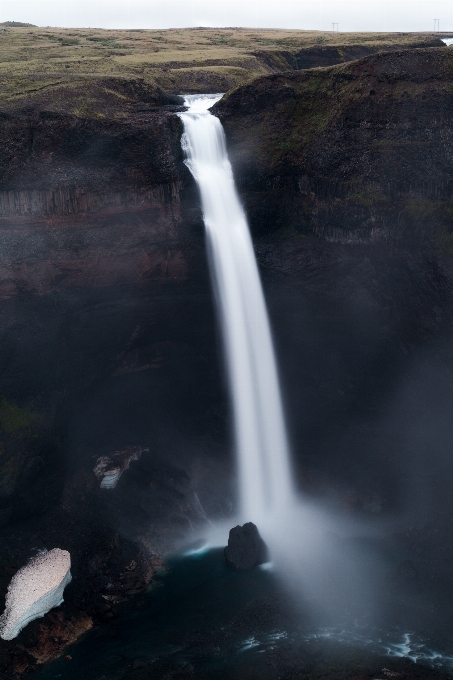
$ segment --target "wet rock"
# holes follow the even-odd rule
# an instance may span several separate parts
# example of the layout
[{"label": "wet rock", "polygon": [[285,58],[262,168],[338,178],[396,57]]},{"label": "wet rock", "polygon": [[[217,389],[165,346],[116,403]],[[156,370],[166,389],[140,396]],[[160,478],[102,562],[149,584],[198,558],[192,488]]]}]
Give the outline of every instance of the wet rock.
[{"label": "wet rock", "polygon": [[224,551],[226,561],[229,566],[238,569],[249,569],[264,563],[269,559],[268,549],[255,524],[249,522],[242,526],[239,525],[231,529],[229,533],[228,545]]},{"label": "wet rock", "polygon": [[[75,643],[83,634],[92,629],[93,625],[93,620],[83,612],[78,612],[75,610],[70,612],[58,610],[50,613],[42,622],[26,642],[32,642],[32,645],[28,648],[29,653],[38,665],[42,664],[59,657],[68,646]],[[72,660],[72,656],[68,654],[64,657],[68,661]]]}]

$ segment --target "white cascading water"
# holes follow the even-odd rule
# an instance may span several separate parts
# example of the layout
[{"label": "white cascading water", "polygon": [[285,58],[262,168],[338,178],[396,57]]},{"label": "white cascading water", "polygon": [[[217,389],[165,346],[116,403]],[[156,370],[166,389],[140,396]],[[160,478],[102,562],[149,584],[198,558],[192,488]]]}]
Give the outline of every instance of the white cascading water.
[{"label": "white cascading water", "polygon": [[[252,243],[245,215],[236,192],[232,170],[227,156],[224,132],[220,121],[208,110],[222,95],[192,95],[185,97],[188,112],[179,114],[184,124],[182,144],[188,166],[199,186],[206,230],[211,274],[222,331],[234,418],[235,443],[237,451],[240,495],[240,521],[255,521],[271,552],[273,566],[295,598],[300,598],[305,611],[308,596],[311,604],[326,620],[342,618],[350,612],[353,618],[372,611],[377,604],[371,583],[381,583],[383,569],[377,554],[370,561],[368,553],[362,558],[339,537],[361,531],[347,518],[338,513],[334,516],[304,498],[298,498],[293,487],[289,452],[273,345],[267,312]],[[225,545],[225,535],[216,531],[211,535],[218,545]],[[218,531],[223,532],[228,526],[219,526]],[[372,573],[373,569],[381,573],[379,577]]]},{"label": "white cascading water", "polygon": [[223,95],[192,95],[184,97],[188,112],[179,114],[184,124],[182,144],[187,164],[199,187],[206,230],[211,274],[222,330],[234,418],[235,443],[238,461],[241,513],[242,521],[253,521],[259,525],[283,512],[291,502],[293,494],[288,446],[275,357],[269,322],[259,274],[246,218],[236,191],[231,165],[227,155],[224,131],[219,120],[207,110]]}]

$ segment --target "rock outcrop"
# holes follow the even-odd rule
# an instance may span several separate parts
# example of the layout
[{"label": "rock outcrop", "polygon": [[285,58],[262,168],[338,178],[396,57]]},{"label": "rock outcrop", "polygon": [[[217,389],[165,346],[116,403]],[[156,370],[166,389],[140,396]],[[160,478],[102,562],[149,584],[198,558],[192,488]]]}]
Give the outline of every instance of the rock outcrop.
[{"label": "rock outcrop", "polygon": [[143,449],[139,446],[130,446],[125,449],[120,451],[115,451],[106,456],[99,458],[94,469],[94,473],[100,482],[100,488],[109,489],[115,488],[123,472],[128,469],[131,462],[139,459],[143,451],[148,453],[149,449]]},{"label": "rock outcrop", "polygon": [[54,549],[38,555],[16,573],[8,587],[5,610],[0,620],[0,636],[5,640],[11,640],[17,636],[22,629],[32,621],[43,616],[53,608],[59,606],[63,601],[63,593],[65,588],[71,580],[71,564],[70,555],[66,550]]},{"label": "rock outcrop", "polygon": [[250,569],[266,562],[269,558],[268,548],[259,533],[257,526],[250,521],[242,526],[239,525],[231,529],[229,533],[228,545],[224,551],[226,561],[229,566],[238,569]]},{"label": "rock outcrop", "polygon": [[324,241],[349,244],[382,242],[405,247],[421,247],[429,241],[446,253],[452,248],[451,217],[453,194],[451,147],[453,142],[452,103],[449,87],[453,72],[453,51],[448,48],[429,48],[378,54],[339,66],[263,77],[231,92],[213,108],[224,124],[239,186],[249,213],[253,231],[258,237],[284,228],[305,235],[314,235]]}]

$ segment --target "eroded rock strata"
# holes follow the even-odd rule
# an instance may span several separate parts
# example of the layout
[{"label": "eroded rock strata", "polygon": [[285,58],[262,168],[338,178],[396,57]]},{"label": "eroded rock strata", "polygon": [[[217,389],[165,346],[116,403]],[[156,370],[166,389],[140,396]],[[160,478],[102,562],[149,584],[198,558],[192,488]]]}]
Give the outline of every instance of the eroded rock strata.
[{"label": "eroded rock strata", "polygon": [[348,243],[383,242],[412,247],[420,240],[432,238],[445,253],[450,246],[451,203],[453,186],[451,178],[451,121],[452,101],[450,87],[453,69],[453,54],[450,50],[433,48],[379,54],[334,68],[315,69],[260,78],[249,85],[234,90],[214,107],[226,129],[237,178],[246,202],[255,234],[292,228],[299,234],[316,235],[326,241]]},{"label": "eroded rock strata", "polygon": [[[231,158],[256,241],[256,250],[268,288],[269,303],[274,313],[283,372],[289,394],[288,409],[297,441],[306,443],[305,461],[317,458],[336,468],[335,478],[355,475],[345,461],[367,459],[360,476],[364,491],[352,490],[348,505],[361,508],[394,504],[403,506],[408,496],[426,495],[421,469],[422,449],[435,451],[429,478],[439,475],[446,452],[446,441],[439,434],[447,424],[450,405],[452,284],[452,100],[451,87],[453,53],[448,49],[418,49],[404,53],[383,53],[340,66],[265,77],[232,91],[214,107],[226,130]],[[411,431],[411,419],[421,415],[427,431],[419,424],[420,441]],[[369,497],[364,490],[373,475],[375,488]],[[411,467],[412,482],[402,482],[407,467]],[[446,488],[439,478],[445,504],[450,507]],[[327,424],[325,440],[320,433],[321,423]],[[349,412],[354,422],[345,427]],[[437,425],[427,426],[432,417]]]},{"label": "eroded rock strata", "polygon": [[[86,629],[113,620],[130,599],[146,590],[161,567],[164,554],[202,529],[206,518],[228,516],[234,501],[228,407],[205,255],[198,197],[180,150],[181,124],[175,113],[156,102],[151,109],[96,119],[32,109],[2,113],[0,128],[0,449],[0,593],[35,548],[60,548],[71,552],[73,581],[66,589],[64,607],[29,625],[15,641],[1,643],[0,672],[22,674],[59,654]],[[448,529],[435,532],[437,511],[450,512],[448,441],[452,441],[450,409],[453,402],[451,337],[453,270],[451,254],[452,56],[446,47],[374,55],[346,65],[267,76],[231,92],[215,109],[223,121],[241,195],[249,215],[273,323],[300,486],[309,494],[327,495],[341,512],[383,517],[399,509],[418,507],[410,526],[424,522],[423,540],[432,547],[424,551],[411,533],[407,551],[422,582],[428,571],[444,571]],[[93,472],[99,458],[135,445],[148,449],[121,476],[115,488],[105,492]]]}]

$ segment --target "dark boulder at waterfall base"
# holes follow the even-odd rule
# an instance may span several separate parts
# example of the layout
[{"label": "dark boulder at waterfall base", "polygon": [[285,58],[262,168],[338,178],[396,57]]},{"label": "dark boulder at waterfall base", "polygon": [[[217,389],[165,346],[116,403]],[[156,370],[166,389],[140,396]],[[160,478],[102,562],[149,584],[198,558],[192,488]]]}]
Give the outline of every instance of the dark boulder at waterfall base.
[{"label": "dark boulder at waterfall base", "polygon": [[241,526],[237,526],[231,529],[229,533],[228,545],[224,551],[226,561],[229,566],[238,569],[250,569],[266,562],[269,560],[269,551],[255,524],[250,522]]}]

